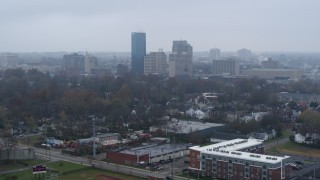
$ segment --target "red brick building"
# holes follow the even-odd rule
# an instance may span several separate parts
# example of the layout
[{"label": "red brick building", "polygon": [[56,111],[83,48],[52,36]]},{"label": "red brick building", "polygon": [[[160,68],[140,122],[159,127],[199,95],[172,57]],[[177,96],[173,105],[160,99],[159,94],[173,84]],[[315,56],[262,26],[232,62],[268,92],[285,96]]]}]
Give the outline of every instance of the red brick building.
[{"label": "red brick building", "polygon": [[135,165],[139,162],[143,161],[145,162],[149,162],[149,154],[147,154],[137,155],[124,153],[112,151],[107,151],[106,154],[106,159],[109,161],[120,164]]},{"label": "red brick building", "polygon": [[200,171],[204,176],[208,176],[219,179],[234,180],[282,180],[280,179],[288,180],[290,176],[289,156],[282,157],[274,156],[264,155],[264,149],[262,140],[252,139],[235,139],[228,141],[202,147],[196,146],[190,148],[190,160],[189,169],[196,171]]}]

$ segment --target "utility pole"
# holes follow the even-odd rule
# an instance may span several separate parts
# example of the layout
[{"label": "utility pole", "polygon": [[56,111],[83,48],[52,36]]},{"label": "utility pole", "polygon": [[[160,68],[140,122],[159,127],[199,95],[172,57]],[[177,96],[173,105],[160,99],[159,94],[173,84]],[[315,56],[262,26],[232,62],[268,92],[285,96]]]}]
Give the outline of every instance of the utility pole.
[{"label": "utility pole", "polygon": [[315,180],[315,173],[316,165],[316,161],[314,161],[314,170],[313,175],[314,175],[313,179]]},{"label": "utility pole", "polygon": [[174,133],[173,139],[174,143],[174,147],[172,148],[174,148],[173,153],[173,160],[171,164],[171,173],[172,179],[174,177],[174,173],[175,163],[175,151],[176,147],[175,138],[175,131]]},{"label": "utility pole", "polygon": [[97,158],[96,157],[96,151],[95,136],[95,118],[93,114],[92,116],[89,116],[92,118],[93,128],[92,126],[93,134],[93,159]]}]

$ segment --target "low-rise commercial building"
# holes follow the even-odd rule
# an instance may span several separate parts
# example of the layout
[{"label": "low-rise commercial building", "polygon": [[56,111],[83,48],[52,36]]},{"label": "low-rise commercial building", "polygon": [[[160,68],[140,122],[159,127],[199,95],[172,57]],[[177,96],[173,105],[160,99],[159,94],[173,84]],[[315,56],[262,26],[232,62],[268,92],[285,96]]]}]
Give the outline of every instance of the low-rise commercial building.
[{"label": "low-rise commercial building", "polygon": [[246,70],[242,70],[242,74],[251,77],[256,77],[264,79],[273,80],[299,80],[303,77],[304,73],[302,69],[244,69]]},{"label": "low-rise commercial building", "polygon": [[218,132],[223,130],[225,126],[225,124],[215,123],[206,123],[195,121],[190,121],[173,119],[171,121],[164,125],[158,126],[154,126],[149,128],[150,130],[150,132],[155,132],[159,130],[160,130],[167,133],[184,134],[201,133],[205,135],[209,135],[215,132]]},{"label": "low-rise commercial building", "polygon": [[149,144],[151,145],[144,146],[128,149],[121,151],[107,151],[106,154],[106,159],[113,162],[123,164],[135,165],[140,162],[157,162],[161,160],[172,159],[182,157],[188,155],[189,155],[189,146],[185,144],[160,144],[162,145],[154,144]]},{"label": "low-rise commercial building", "polygon": [[283,179],[288,180],[290,176],[289,156],[282,157],[276,156],[264,155],[264,150],[263,141],[255,139],[236,139],[227,141],[202,147],[196,146],[190,148],[190,160],[189,169],[202,173],[202,175],[209,176],[220,179],[228,179],[237,180],[241,179],[258,180],[279,180]]}]

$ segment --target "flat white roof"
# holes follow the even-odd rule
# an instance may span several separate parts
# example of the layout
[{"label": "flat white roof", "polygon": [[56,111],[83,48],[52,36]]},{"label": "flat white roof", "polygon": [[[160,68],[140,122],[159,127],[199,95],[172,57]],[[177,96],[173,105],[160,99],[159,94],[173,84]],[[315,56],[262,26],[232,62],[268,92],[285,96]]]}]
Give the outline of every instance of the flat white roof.
[{"label": "flat white roof", "polygon": [[203,152],[207,151],[208,153],[210,150],[211,149],[217,149],[230,151],[234,151],[253,146],[260,145],[264,142],[262,140],[254,139],[250,138],[252,139],[235,139],[227,141],[221,142],[222,143],[213,144],[201,147],[197,146],[191,147],[189,148],[192,149]]},{"label": "flat white roof", "polygon": [[215,123],[206,123],[193,121],[179,120],[172,120],[171,122],[167,124],[167,127],[164,127],[164,130],[171,132],[175,131],[177,133],[182,134],[186,134],[194,132],[199,131],[210,128],[217,127],[225,126],[225,124]]},{"label": "flat white roof", "polygon": [[195,150],[201,152],[201,154],[207,154],[211,155],[222,156],[237,159],[267,163],[271,164],[275,164],[279,163],[283,160],[289,158],[289,156],[282,157],[278,156],[265,155],[261,154],[246,152],[238,151],[245,148],[249,148],[253,146],[262,145],[263,141],[262,140],[254,139],[233,139],[235,140],[226,141],[219,143],[201,147],[197,146],[190,147],[189,149]]}]

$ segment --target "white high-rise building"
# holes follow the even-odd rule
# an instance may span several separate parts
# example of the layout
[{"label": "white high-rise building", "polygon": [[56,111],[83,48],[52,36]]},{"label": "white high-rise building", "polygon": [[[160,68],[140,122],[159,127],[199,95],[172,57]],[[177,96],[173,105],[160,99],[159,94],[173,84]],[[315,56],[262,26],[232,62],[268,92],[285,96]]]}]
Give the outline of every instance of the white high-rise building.
[{"label": "white high-rise building", "polygon": [[185,41],[186,40],[182,40],[180,41],[173,41],[172,53],[169,56],[169,77],[183,76],[186,75],[190,77],[192,76],[193,68],[192,69],[193,50],[192,46]]},{"label": "white high-rise building", "polygon": [[220,54],[220,49],[216,48],[212,48],[211,50],[210,48],[210,60],[220,60],[221,59]]},{"label": "white high-rise building", "polygon": [[167,70],[167,56],[164,52],[160,51],[161,52],[150,52],[149,54],[145,55],[144,60],[144,74],[148,75],[149,74],[165,75],[167,73],[166,68]]},{"label": "white high-rise building", "polygon": [[240,68],[239,65],[239,61],[236,59],[227,59],[223,60],[213,60],[212,69],[212,74],[215,75],[239,75]]}]

